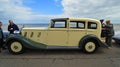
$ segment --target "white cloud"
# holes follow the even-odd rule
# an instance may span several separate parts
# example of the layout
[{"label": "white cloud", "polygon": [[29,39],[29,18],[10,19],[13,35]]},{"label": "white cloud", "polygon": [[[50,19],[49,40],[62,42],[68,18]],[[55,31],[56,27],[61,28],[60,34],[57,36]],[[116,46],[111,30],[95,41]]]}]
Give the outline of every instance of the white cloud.
[{"label": "white cloud", "polygon": [[23,22],[24,23],[31,23],[40,22],[44,22],[45,20],[45,22],[49,20],[50,16],[47,15],[37,14],[38,15],[34,14],[33,10],[32,12],[32,8],[24,6],[23,4],[23,0],[0,0],[0,7],[1,5],[0,12],[0,21],[7,22],[8,22],[9,19],[13,19],[15,21],[19,23]]},{"label": "white cloud", "polygon": [[28,16],[32,14],[31,12],[31,8],[23,6],[22,4],[22,0],[0,0],[0,7],[1,5],[0,11],[1,17],[0,15],[0,20],[4,20],[13,19],[19,20],[23,19],[23,20],[31,18]]},{"label": "white cloud", "polygon": [[[58,15],[51,15],[35,14],[32,10],[32,8],[28,7],[23,5],[23,2],[27,1],[29,3],[28,0],[0,0],[0,7],[1,5],[0,12],[0,21],[8,22],[9,18],[10,19],[16,20],[19,24],[21,22],[25,23],[40,22],[50,22],[48,21],[52,18],[63,17],[87,17],[100,19],[102,18],[109,19],[109,18],[113,20],[118,20],[120,21],[119,19],[120,15],[120,8],[119,10],[120,6],[120,0],[108,0],[110,1],[106,0],[55,0],[56,5],[59,6],[61,4],[63,7],[63,13]],[[30,0],[30,2],[30,3],[35,2]],[[57,3],[60,2],[62,3]]]},{"label": "white cloud", "polygon": [[120,8],[119,10],[120,6],[120,3],[119,5],[120,1],[120,0],[108,0],[110,1],[106,0],[62,0],[62,4],[64,8],[63,11],[64,9],[64,13],[66,16],[79,17],[84,17],[99,18],[107,18],[108,20],[108,18],[112,19],[116,19],[116,18],[120,17]]}]

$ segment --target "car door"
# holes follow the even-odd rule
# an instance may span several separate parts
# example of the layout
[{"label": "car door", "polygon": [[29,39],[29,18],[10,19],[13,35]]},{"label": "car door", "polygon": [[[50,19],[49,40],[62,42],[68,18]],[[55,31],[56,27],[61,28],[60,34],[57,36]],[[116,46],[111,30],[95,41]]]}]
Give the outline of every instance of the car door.
[{"label": "car door", "polygon": [[52,24],[50,28],[47,33],[47,42],[48,46],[66,46],[67,44],[68,37],[68,33],[67,29],[68,31],[67,26],[67,22],[64,20],[60,20],[62,21],[56,21],[52,22]]},{"label": "car door", "polygon": [[97,23],[94,21],[88,21],[87,28],[87,34],[94,34],[94,35],[99,37],[100,39],[101,33],[101,29],[98,29],[102,26],[99,27],[98,23]]},{"label": "car door", "polygon": [[80,21],[82,20],[77,21],[79,20],[75,21],[76,20],[72,21],[72,19],[69,24],[69,37],[68,38],[69,46],[73,46],[78,47],[79,43],[79,41],[80,41],[82,37],[86,35],[86,30],[85,25],[86,27],[85,22],[86,21]]}]

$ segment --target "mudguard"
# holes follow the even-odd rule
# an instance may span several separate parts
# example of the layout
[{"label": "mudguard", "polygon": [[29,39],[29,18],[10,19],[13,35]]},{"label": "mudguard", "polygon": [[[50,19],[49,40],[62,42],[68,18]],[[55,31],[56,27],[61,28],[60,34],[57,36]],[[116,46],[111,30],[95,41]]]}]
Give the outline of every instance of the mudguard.
[{"label": "mudguard", "polygon": [[9,46],[8,45],[10,41],[18,41],[22,43],[22,44],[25,48],[36,49],[45,49],[46,47],[46,45],[44,44],[35,42],[27,38],[26,38],[23,36],[19,34],[10,34],[7,40],[6,41],[5,46]]},{"label": "mudguard", "polygon": [[108,47],[108,45],[102,42],[99,38],[94,35],[90,34],[91,35],[87,35],[82,38],[79,43],[80,44],[79,47],[82,48],[83,42],[84,40],[89,39],[94,39],[96,42],[97,40],[98,46],[103,47],[109,48]]}]

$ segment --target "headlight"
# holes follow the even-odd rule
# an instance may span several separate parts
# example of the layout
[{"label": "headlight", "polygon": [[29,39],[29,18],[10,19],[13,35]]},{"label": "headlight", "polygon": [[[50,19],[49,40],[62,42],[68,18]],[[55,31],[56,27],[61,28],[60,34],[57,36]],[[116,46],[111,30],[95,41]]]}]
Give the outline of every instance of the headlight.
[{"label": "headlight", "polygon": [[14,33],[20,33],[20,31],[16,30],[15,29]]}]

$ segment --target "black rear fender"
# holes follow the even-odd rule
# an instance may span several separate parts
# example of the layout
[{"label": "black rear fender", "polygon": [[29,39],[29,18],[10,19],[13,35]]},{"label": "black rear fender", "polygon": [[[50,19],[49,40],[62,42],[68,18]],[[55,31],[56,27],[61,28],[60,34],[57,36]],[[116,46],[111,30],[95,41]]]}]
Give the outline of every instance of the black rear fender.
[{"label": "black rear fender", "polygon": [[93,35],[87,35],[85,36],[80,40],[79,44],[79,48],[82,48],[84,40],[93,40],[99,48],[100,46],[105,47],[109,47],[101,41],[97,36]]}]

